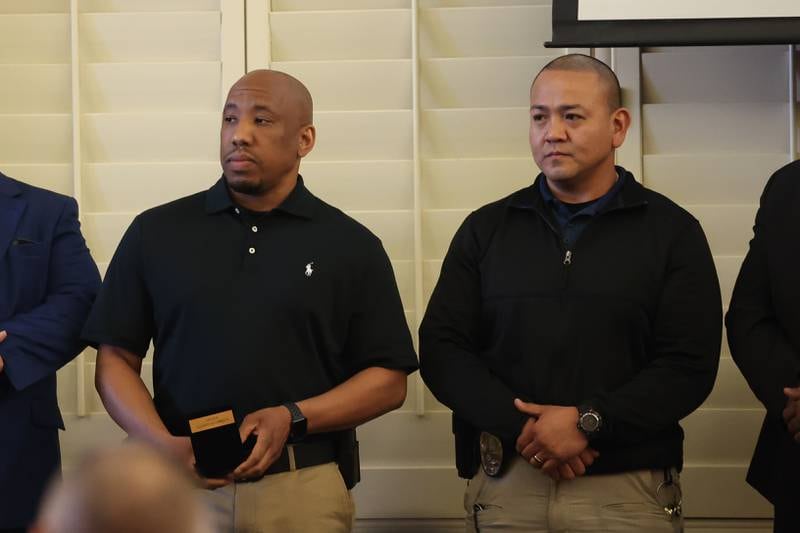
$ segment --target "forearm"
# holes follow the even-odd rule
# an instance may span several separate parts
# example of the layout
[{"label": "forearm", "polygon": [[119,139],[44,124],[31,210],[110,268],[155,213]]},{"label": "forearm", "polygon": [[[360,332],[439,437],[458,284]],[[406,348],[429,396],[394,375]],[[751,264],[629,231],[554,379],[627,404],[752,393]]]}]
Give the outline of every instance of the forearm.
[{"label": "forearm", "polygon": [[320,395],[296,403],[307,419],[309,433],[318,433],[334,431],[355,427],[401,406],[406,397],[406,372],[376,367],[370,367],[360,372],[336,387]]},{"label": "forearm", "polygon": [[141,360],[136,356],[122,349],[103,345],[98,352],[95,380],[96,387],[104,406],[114,421],[130,435],[144,440],[160,448],[170,448],[173,438],[157,413],[153,400],[140,375]]}]

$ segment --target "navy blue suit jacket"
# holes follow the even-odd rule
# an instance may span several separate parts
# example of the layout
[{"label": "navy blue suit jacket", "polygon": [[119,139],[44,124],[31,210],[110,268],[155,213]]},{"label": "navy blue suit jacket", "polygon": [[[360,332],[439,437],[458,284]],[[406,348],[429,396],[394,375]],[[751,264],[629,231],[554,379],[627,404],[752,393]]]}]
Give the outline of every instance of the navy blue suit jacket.
[{"label": "navy blue suit jacket", "polygon": [[77,355],[85,346],[79,339],[81,328],[100,285],[99,273],[80,232],[77,204],[74,199],[18,182],[0,173],[0,331],[6,330],[8,337],[0,345],[0,352],[5,366],[0,375],[0,529],[26,526],[34,517],[42,491],[47,481],[59,468],[58,428],[64,428],[56,397],[56,371]]}]

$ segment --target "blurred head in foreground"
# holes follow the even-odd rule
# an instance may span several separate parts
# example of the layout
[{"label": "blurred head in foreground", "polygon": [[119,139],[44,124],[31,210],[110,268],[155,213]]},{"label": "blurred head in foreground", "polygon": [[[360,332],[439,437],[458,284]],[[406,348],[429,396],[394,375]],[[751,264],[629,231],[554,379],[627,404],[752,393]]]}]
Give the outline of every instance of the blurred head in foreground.
[{"label": "blurred head in foreground", "polygon": [[213,533],[210,520],[191,481],[173,464],[156,452],[140,444],[127,444],[122,446],[90,454],[62,481],[54,482],[46,494],[37,523],[32,529],[32,533],[152,533],[159,532],[182,533]]}]

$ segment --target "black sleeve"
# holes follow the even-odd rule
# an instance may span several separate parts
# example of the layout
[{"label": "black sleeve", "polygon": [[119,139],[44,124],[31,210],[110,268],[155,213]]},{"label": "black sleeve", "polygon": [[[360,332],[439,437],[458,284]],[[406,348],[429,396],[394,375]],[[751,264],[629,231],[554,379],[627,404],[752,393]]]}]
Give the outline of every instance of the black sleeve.
[{"label": "black sleeve", "polygon": [[788,340],[777,318],[772,300],[772,282],[768,268],[770,252],[766,245],[773,231],[787,231],[776,220],[780,214],[776,209],[781,191],[770,192],[777,176],[775,174],[765,188],[755,220],[754,235],[736,281],[726,320],[728,340],[732,356],[756,396],[765,406],[770,416],[779,419],[787,401],[782,389],[786,387],[797,387],[800,376],[800,356]]},{"label": "black sleeve", "polygon": [[349,324],[345,350],[352,373],[371,367],[380,367],[404,371],[409,374],[417,369],[418,364],[392,267],[388,257],[379,240],[373,236],[365,250],[362,270],[357,273],[351,297],[356,303]]},{"label": "black sleeve", "polygon": [[601,394],[587,402],[595,406],[610,422],[604,437],[615,442],[636,441],[641,431],[652,432],[668,429],[701,405],[713,388],[718,367],[722,332],[722,311],[720,290],[712,255],[701,227],[697,220],[692,220],[677,236],[671,250],[654,324],[653,344],[649,361],[636,377],[616,390]]},{"label": "black sleeve", "polygon": [[437,284],[429,302],[420,330],[420,363],[422,375],[427,385],[439,401],[452,409],[457,416],[480,430],[489,432],[510,443],[516,440],[527,418],[515,408],[513,401],[516,396],[502,381],[492,374],[479,355],[480,318],[481,314],[481,280],[479,265],[482,252],[472,225],[475,216],[471,214],[457,231],[447,252]]},{"label": "black sleeve", "polygon": [[121,348],[141,357],[144,357],[154,332],[152,301],[146,285],[141,219],[137,216],[127,230],[119,244],[105,275],[102,287],[83,330],[82,335],[86,342],[95,347],[104,344]]}]

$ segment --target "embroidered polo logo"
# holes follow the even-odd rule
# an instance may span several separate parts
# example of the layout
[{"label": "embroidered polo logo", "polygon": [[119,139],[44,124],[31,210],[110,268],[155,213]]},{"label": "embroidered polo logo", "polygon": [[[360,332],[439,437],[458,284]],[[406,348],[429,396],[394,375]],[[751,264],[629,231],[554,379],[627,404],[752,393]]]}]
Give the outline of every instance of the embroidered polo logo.
[{"label": "embroidered polo logo", "polygon": [[313,273],[313,268],[314,262],[309,262],[305,267],[305,276],[307,277],[311,277]]}]

